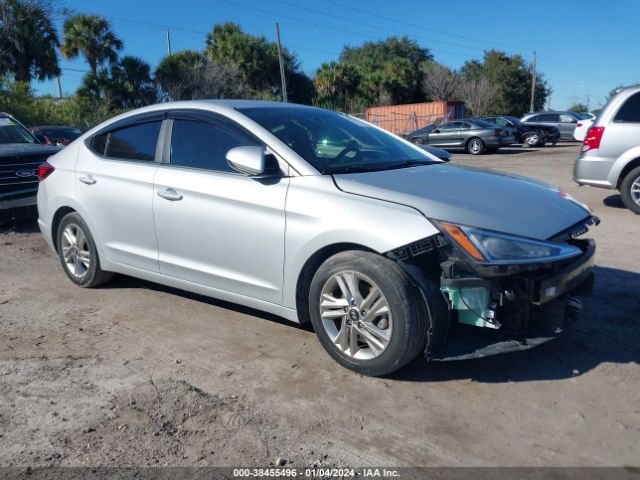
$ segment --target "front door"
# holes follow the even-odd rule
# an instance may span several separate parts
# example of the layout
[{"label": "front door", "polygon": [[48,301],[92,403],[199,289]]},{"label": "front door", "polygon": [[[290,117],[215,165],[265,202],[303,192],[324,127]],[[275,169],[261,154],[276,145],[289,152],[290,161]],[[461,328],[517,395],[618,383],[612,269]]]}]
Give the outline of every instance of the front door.
[{"label": "front door", "polygon": [[429,145],[444,147],[450,147],[455,146],[458,142],[460,134],[460,128],[461,122],[450,122],[445,124],[444,124],[437,129],[429,133],[428,140]]},{"label": "front door", "polygon": [[159,248],[160,273],[200,284],[274,303],[280,303],[282,298],[285,222],[285,201],[289,181],[287,177],[257,178],[235,172],[227,163],[225,157],[228,150],[237,146],[260,145],[258,140],[232,121],[221,116],[211,114],[203,115],[177,112],[169,115],[168,127],[171,136],[170,153],[167,157],[168,162],[158,167],[154,184],[153,209]]}]

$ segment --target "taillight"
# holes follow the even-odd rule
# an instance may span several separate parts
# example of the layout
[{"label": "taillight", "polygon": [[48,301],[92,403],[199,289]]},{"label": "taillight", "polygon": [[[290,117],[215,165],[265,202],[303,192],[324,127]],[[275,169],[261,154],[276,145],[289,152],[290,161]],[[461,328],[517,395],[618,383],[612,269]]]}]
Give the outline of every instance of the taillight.
[{"label": "taillight", "polygon": [[47,162],[43,162],[38,168],[38,181],[41,182],[45,179],[52,173],[53,173],[55,169],[52,165]]},{"label": "taillight", "polygon": [[605,128],[601,126],[596,126],[589,129],[585,137],[582,149],[582,152],[586,152],[593,149],[599,149],[601,141]]}]

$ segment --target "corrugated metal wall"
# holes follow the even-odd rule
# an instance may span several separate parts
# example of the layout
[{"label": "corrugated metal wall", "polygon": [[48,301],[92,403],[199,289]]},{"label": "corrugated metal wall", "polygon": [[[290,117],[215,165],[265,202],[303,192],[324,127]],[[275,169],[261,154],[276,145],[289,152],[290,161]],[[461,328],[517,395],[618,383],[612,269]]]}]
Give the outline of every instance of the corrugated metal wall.
[{"label": "corrugated metal wall", "polygon": [[464,104],[457,102],[448,102],[440,101],[438,102],[431,102],[397,105],[374,107],[367,109],[365,116],[365,120],[381,127],[396,134],[402,134],[410,132],[432,123],[439,123],[450,120],[464,117]]}]

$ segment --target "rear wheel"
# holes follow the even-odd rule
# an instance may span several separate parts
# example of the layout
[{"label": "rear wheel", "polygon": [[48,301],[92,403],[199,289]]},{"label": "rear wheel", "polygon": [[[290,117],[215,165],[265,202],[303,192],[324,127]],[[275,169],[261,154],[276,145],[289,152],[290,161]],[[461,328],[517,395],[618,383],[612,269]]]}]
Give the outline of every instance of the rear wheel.
[{"label": "rear wheel", "polygon": [[113,274],[109,272],[105,272],[101,269],[98,255],[94,240],[87,225],[78,213],[72,212],[63,217],[59,225],[57,233],[57,249],[63,269],[72,282],[82,287],[95,287],[111,279]]},{"label": "rear wheel", "polygon": [[621,184],[620,190],[623,203],[629,209],[637,214],[640,214],[640,167],[636,167],[627,174]]},{"label": "rear wheel", "polygon": [[473,138],[468,141],[466,148],[468,153],[474,155],[478,155],[483,153],[485,149],[484,142],[479,138]]},{"label": "rear wheel", "polygon": [[366,375],[377,376],[389,374],[405,365],[418,355],[425,345],[427,336],[428,314],[419,292],[402,269],[392,260],[370,252],[349,251],[333,255],[320,266],[311,283],[309,295],[310,315],[314,329],[322,345],[332,358],[345,367]]}]

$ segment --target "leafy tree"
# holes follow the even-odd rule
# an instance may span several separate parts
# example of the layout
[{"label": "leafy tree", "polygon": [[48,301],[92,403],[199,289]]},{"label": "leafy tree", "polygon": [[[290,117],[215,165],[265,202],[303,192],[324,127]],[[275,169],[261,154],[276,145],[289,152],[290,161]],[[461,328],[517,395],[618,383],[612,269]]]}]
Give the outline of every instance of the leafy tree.
[{"label": "leafy tree", "polygon": [[156,98],[156,90],[154,82],[151,76],[150,66],[140,58],[131,56],[126,56],[111,66],[111,81],[120,108],[138,108],[155,102]]},{"label": "leafy tree", "polygon": [[[205,55],[213,64],[230,66],[235,67],[255,96],[277,98],[281,96],[281,86],[279,62],[276,42],[270,42],[263,36],[256,36],[243,32],[240,26],[234,23],[229,22],[222,24],[217,24],[207,36],[206,43]],[[299,103],[310,103],[312,86],[310,80],[301,70],[296,55],[284,47],[282,51],[288,97],[291,101]]]},{"label": "leafy tree", "polygon": [[[461,76],[466,79],[475,79],[486,78],[490,83],[498,86],[499,93],[495,101],[488,110],[486,114],[509,114],[520,116],[529,111],[532,75],[531,68],[519,54],[510,56],[503,52],[495,50],[485,52],[482,61],[475,60],[467,61],[461,69]],[[543,109],[548,95],[548,89],[542,74],[538,74],[536,78],[534,109],[539,110]]]},{"label": "leafy tree", "polygon": [[75,15],[64,22],[64,42],[60,49],[66,58],[76,58],[80,55],[85,56],[93,75],[98,75],[98,66],[103,66],[105,62],[114,63],[117,59],[119,50],[123,49],[123,43],[114,33],[108,20],[96,15]]},{"label": "leafy tree", "polygon": [[569,107],[568,111],[579,113],[586,112],[590,111],[589,110],[589,106],[586,104],[581,102],[577,102],[575,103]]},{"label": "leafy tree", "polygon": [[231,98],[242,98],[251,95],[243,77],[235,67],[217,64],[210,61],[201,53],[189,50],[185,50],[164,58],[156,70],[156,81],[160,90],[160,97],[171,100],[177,100]]},{"label": "leafy tree", "polygon": [[55,9],[55,4],[42,0],[1,0],[0,5],[0,74],[11,72],[17,81],[28,82],[33,78],[40,80],[50,79],[60,74],[56,49],[60,46],[58,36],[49,14]]}]

